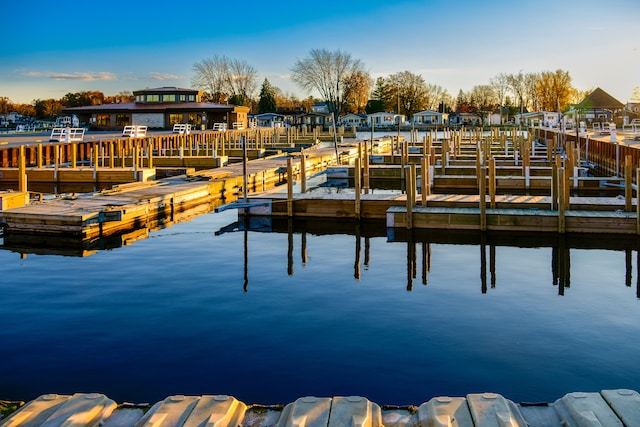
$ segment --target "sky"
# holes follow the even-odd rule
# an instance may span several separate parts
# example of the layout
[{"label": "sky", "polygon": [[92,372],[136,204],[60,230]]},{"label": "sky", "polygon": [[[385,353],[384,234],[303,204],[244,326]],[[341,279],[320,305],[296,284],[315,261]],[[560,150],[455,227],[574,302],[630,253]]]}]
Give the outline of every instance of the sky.
[{"label": "sky", "polygon": [[15,103],[30,103],[36,99],[62,98],[66,93],[95,90],[110,96],[120,92],[167,86],[192,88],[193,64],[217,55],[242,60],[257,69],[259,86],[265,78],[284,92],[302,98],[319,94],[300,89],[290,79],[291,69],[297,60],[307,57],[312,49],[340,50],[363,62],[365,68],[374,79],[405,71],[421,75],[426,83],[441,85],[453,96],[476,85],[489,84],[491,78],[501,73],[511,74],[561,70],[569,71],[574,87],[581,90],[601,88],[620,101],[627,102],[640,84],[640,11],[635,0],[611,0],[607,2],[587,0],[489,1],[374,0],[266,1],[247,0],[243,2],[217,0],[187,3],[164,1],[111,0],[102,3],[70,0],[61,3],[28,0],[24,2],[10,1],[3,5],[0,29],[0,94]]}]

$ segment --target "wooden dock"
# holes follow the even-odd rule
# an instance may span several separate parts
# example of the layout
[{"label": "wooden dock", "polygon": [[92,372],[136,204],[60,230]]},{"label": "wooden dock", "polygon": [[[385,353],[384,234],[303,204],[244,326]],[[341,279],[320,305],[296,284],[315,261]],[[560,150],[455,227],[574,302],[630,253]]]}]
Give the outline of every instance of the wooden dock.
[{"label": "wooden dock", "polygon": [[229,395],[173,395],[153,404],[118,404],[101,393],[78,393],[71,395],[46,394],[28,402],[1,402],[9,413],[4,419],[0,417],[0,427],[26,426],[31,427],[57,426],[92,427],[97,425],[127,427],[173,427],[190,426],[245,427],[286,427],[303,426],[330,427],[358,426],[365,427],[424,427],[443,426],[472,427],[568,427],[602,426],[607,427],[640,426],[640,394],[634,390],[622,389],[611,389],[598,392],[571,392],[551,403],[517,403],[497,393],[474,393],[459,397],[439,396],[422,403],[413,403],[402,406],[378,404],[360,396],[302,397],[284,405],[247,404]]},{"label": "wooden dock", "polygon": [[[236,200],[243,193],[244,175],[247,177],[247,192],[264,191],[284,182],[287,162],[291,158],[292,173],[297,176],[300,172],[303,156],[290,157],[281,155],[246,162],[246,174],[242,163],[229,165],[219,168],[194,172],[189,174],[158,180],[119,185],[103,191],[68,195],[33,203],[20,207],[0,211],[0,218],[5,234],[28,233],[73,236],[82,240],[91,240],[110,236],[119,233],[126,233],[142,227],[152,226],[160,221],[173,222],[178,214],[202,205],[222,204]],[[304,153],[305,175],[322,170],[335,161],[335,152],[333,148],[309,150]]]}]

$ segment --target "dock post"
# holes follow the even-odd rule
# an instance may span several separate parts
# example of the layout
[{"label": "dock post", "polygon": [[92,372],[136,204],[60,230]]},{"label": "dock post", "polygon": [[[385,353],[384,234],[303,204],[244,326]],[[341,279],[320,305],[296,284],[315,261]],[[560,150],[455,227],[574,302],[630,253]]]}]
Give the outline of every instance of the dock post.
[{"label": "dock post", "polygon": [[368,194],[369,192],[369,154],[367,146],[367,144],[365,141],[365,147],[363,161],[363,186],[364,194]]},{"label": "dock post", "polygon": [[153,152],[154,150],[152,137],[147,140],[148,158],[148,168],[151,169],[153,168]]},{"label": "dock post", "polygon": [[109,142],[109,166],[112,170],[115,166],[115,147],[114,142]]},{"label": "dock post", "polygon": [[54,181],[57,181],[58,171],[60,156],[60,149],[59,144],[55,144],[53,150],[54,148]]},{"label": "dock post", "polygon": [[564,186],[565,180],[564,167],[557,168],[558,178],[558,188],[557,192],[558,196],[558,233],[565,233],[565,193]]},{"label": "dock post", "polygon": [[99,152],[98,145],[94,144],[92,149],[93,169],[93,178],[96,183],[98,182],[97,175],[98,177],[97,170],[98,172],[99,158]]},{"label": "dock post", "polygon": [[354,164],[354,181],[355,199],[354,214],[356,219],[360,219],[361,207],[361,203],[360,199],[361,191],[361,159],[356,157]]},{"label": "dock post", "polygon": [[479,182],[479,197],[480,219],[480,230],[485,232],[487,227],[486,222],[486,166],[481,166],[479,170],[478,178]]},{"label": "dock post", "polygon": [[25,146],[21,145],[19,149],[19,157],[18,161],[19,171],[19,189],[18,187],[19,192],[26,192],[27,190],[26,162],[25,153]]},{"label": "dock post", "polygon": [[306,193],[306,156],[303,151],[301,151],[300,163],[300,167],[301,189],[301,193]]},{"label": "dock post", "polygon": [[490,206],[492,209],[496,208],[496,161],[494,157],[490,157],[489,162],[489,186],[490,202]]},{"label": "dock post", "polygon": [[632,171],[632,155],[625,155],[625,166],[624,170],[625,176],[625,212],[632,212],[632,184],[633,180]]},{"label": "dock post", "polygon": [[[640,168],[636,168],[636,184],[637,182],[636,189],[636,224],[637,234],[639,234],[640,236]],[[638,253],[638,257],[640,258],[640,250]]]},{"label": "dock post", "polygon": [[37,168],[42,168],[43,166],[43,147],[41,143],[39,143],[37,147]]},{"label": "dock post", "polygon": [[76,168],[77,164],[77,145],[76,143],[72,143],[71,146],[71,166],[72,168]]},{"label": "dock post", "polygon": [[407,177],[406,188],[406,228],[411,230],[412,226],[413,212],[413,199],[412,201],[414,195],[412,191],[412,182],[411,175],[412,173],[411,166],[408,165],[404,167],[405,171],[405,176]]},{"label": "dock post", "polygon": [[430,193],[430,155],[426,153],[421,160],[421,205],[425,208],[427,205],[427,198]]},{"label": "dock post", "polygon": [[293,167],[292,158],[288,156],[287,161],[287,216],[292,218],[293,214]]}]

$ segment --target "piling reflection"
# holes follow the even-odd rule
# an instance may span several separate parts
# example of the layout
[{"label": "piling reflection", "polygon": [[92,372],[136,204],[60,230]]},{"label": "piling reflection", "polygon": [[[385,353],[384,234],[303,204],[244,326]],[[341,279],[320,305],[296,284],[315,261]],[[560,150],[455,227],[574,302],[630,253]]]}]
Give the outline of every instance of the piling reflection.
[{"label": "piling reflection", "polygon": [[[467,232],[446,230],[414,231],[406,230],[385,230],[384,224],[379,221],[363,221],[348,220],[338,221],[301,220],[269,218],[261,220],[257,223],[247,222],[244,227],[251,231],[279,233],[288,233],[287,262],[287,273],[293,276],[294,268],[295,234],[301,234],[301,257],[303,266],[309,263],[307,244],[309,233],[313,236],[334,234],[354,236],[354,249],[353,276],[355,280],[361,280],[363,273],[362,265],[368,270],[371,262],[371,239],[386,237],[386,244],[402,243],[406,244],[406,291],[413,291],[415,281],[421,271],[421,283],[426,287],[429,282],[429,275],[432,270],[432,257],[435,245],[470,245],[477,246],[479,250],[479,290],[483,295],[498,287],[497,266],[497,247],[532,248],[550,248],[550,267],[553,280],[553,286],[558,288],[557,293],[562,296],[571,284],[571,249],[580,250],[588,249],[617,251],[624,254],[626,268],[625,277],[625,285],[630,288],[633,278],[633,252],[636,251],[636,270],[640,264],[639,246],[640,240],[636,237],[618,236],[614,239],[609,236],[561,235],[554,233],[531,233]],[[640,299],[640,278],[636,278],[636,296]],[[418,245],[422,256],[418,259]]]}]

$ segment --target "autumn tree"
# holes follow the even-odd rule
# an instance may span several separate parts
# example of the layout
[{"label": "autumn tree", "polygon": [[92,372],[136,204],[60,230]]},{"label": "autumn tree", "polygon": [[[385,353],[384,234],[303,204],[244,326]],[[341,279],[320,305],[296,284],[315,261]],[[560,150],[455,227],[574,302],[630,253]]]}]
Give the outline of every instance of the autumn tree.
[{"label": "autumn tree", "polygon": [[61,100],[50,99],[42,100],[36,100],[33,102],[34,114],[37,118],[46,119],[53,119],[59,116],[61,112],[65,105],[63,104],[64,98]]},{"label": "autumn tree", "polygon": [[450,101],[451,97],[446,89],[436,84],[425,84],[426,96],[426,101],[424,107],[424,109],[435,111],[445,112],[440,110],[444,110],[446,104]]},{"label": "autumn tree", "polygon": [[573,88],[571,82],[571,78],[568,72],[559,69],[554,72],[548,71],[541,72],[536,87],[536,93],[540,100],[540,106],[542,110],[547,111],[563,110],[568,106]]},{"label": "autumn tree", "polygon": [[309,91],[316,90],[327,104],[335,119],[342,113],[345,105],[345,85],[347,77],[358,72],[364,72],[364,65],[360,60],[352,58],[349,53],[338,50],[332,52],[326,49],[312,49],[306,58],[297,60],[292,68],[292,80],[301,88]]},{"label": "autumn tree", "polygon": [[122,91],[117,94],[113,96],[107,96],[103,99],[105,104],[110,103],[122,103],[133,102],[135,98],[132,92],[128,91]]},{"label": "autumn tree", "polygon": [[65,94],[65,95],[61,101],[65,107],[76,107],[85,106],[100,105],[104,103],[105,97],[103,93],[99,91],[80,91],[82,92],[69,93]]},{"label": "autumn tree", "polygon": [[423,78],[419,75],[414,74],[408,71],[403,71],[389,76],[385,81],[385,94],[384,98],[387,106],[397,105],[397,113],[409,116],[417,112],[424,110],[428,101],[427,96],[427,89]]},{"label": "autumn tree", "polygon": [[258,113],[262,113],[275,112],[277,107],[275,93],[274,89],[266,78],[265,79],[261,87],[259,98],[258,107]]},{"label": "autumn tree", "polygon": [[367,72],[357,71],[351,74],[350,74],[345,77],[345,87],[344,91],[345,95],[345,105],[344,112],[358,113],[362,113],[365,111],[373,81]]},{"label": "autumn tree", "polygon": [[6,114],[10,112],[11,112],[12,103],[8,97],[0,97],[0,114]]}]

